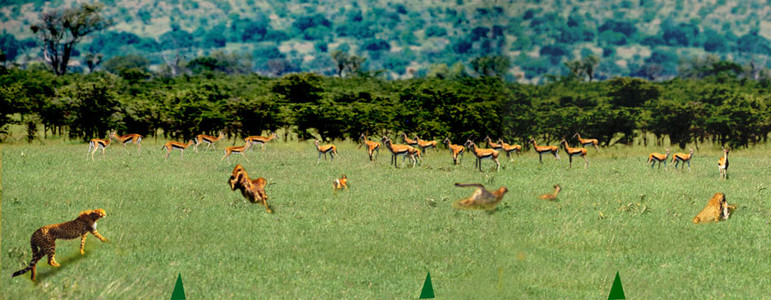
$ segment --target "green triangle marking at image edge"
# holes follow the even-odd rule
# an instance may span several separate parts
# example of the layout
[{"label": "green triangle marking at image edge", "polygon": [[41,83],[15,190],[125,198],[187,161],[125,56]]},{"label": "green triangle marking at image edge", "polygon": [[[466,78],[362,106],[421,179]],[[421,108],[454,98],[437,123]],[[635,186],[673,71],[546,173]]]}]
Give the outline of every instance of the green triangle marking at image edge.
[{"label": "green triangle marking at image edge", "polygon": [[182,300],[186,299],[186,298],[181,277],[181,273],[179,273],[178,278],[175,285],[171,298],[171,300]]},{"label": "green triangle marking at image edge", "polygon": [[617,272],[608,298],[609,300],[614,299],[626,299],[625,297],[618,270]]},{"label": "green triangle marking at image edge", "polygon": [[431,299],[435,298],[433,289],[430,276],[430,272],[428,272],[419,298],[422,299]]}]

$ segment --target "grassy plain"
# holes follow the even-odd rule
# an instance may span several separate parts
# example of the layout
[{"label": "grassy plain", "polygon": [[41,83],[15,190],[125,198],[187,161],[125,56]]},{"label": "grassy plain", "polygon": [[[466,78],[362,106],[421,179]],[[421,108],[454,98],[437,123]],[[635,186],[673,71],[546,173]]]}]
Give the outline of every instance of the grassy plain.
[{"label": "grassy plain", "polygon": [[[377,162],[369,162],[365,151],[352,143],[338,143],[340,158],[315,165],[317,158],[312,142],[271,142],[265,151],[248,152],[249,163],[239,156],[231,156],[231,164],[219,163],[223,151],[173,153],[167,162],[163,160],[162,140],[145,139],[142,155],[136,155],[135,145],[128,145],[128,155],[117,143],[108,148],[106,158],[92,162],[86,155],[86,144],[53,140],[44,144],[5,145],[2,149],[1,265],[0,292],[4,299],[93,298],[160,299],[169,297],[180,272],[189,299],[246,298],[417,298],[429,270],[437,298],[576,298],[593,299],[606,298],[618,270],[627,297],[635,299],[758,298],[768,297],[771,260],[769,237],[771,159],[767,145],[732,151],[729,181],[718,181],[717,158],[723,153],[711,146],[702,147],[693,157],[691,172],[652,170],[644,164],[648,152],[665,150],[642,146],[589,149],[590,168],[583,170],[580,158],[570,170],[564,153],[560,162],[546,155],[542,166],[533,150],[509,161],[503,156],[503,168],[495,174],[489,160],[483,161],[484,173],[473,169],[473,156],[466,154],[461,166],[453,166],[447,149],[429,150],[422,167],[398,169],[388,165],[390,153],[382,150]],[[29,237],[40,226],[71,220],[82,210],[103,208],[108,212],[97,229],[112,242],[103,244],[90,235],[84,257],[78,253],[78,240],[58,241],[57,258],[63,267],[55,269],[40,261],[37,284],[26,275],[11,279],[11,273],[24,267],[30,260]],[[252,177],[263,176],[271,182],[267,189],[275,215],[245,200],[225,183],[235,163],[243,164]],[[469,195],[474,189],[453,187],[454,182],[480,182],[492,189],[505,185],[510,190],[495,212],[453,210],[450,203]],[[727,222],[694,226],[691,221],[715,192],[725,192],[728,202],[739,206]],[[557,202],[546,202],[537,198],[558,182],[564,189]],[[346,173],[351,190],[333,194],[331,181]],[[219,150],[233,141],[219,141]]]}]

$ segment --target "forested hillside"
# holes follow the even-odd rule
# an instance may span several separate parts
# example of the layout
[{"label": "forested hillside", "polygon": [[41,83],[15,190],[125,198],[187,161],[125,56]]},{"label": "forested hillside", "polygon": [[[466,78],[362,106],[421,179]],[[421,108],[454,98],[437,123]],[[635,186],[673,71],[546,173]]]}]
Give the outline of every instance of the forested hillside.
[{"label": "forested hillside", "polygon": [[[201,0],[127,1],[104,0],[104,14],[115,21],[114,25],[85,39],[76,47],[73,70],[86,70],[86,58],[101,54],[105,63],[96,67],[114,71],[127,59],[109,60],[124,57],[158,72],[182,65],[192,74],[201,69],[212,69],[213,62],[229,62],[221,70],[231,73],[257,73],[274,76],[295,72],[311,72],[324,75],[344,74],[339,62],[351,57],[359,58],[359,70],[394,78],[405,78],[468,72],[472,75],[490,73],[503,76],[509,81],[542,82],[546,75],[581,75],[590,80],[626,76],[665,79],[690,72],[706,59],[732,62],[737,72],[753,78],[763,77],[771,54],[771,19],[769,1],[693,1],[605,0],[601,1],[549,0],[507,1],[503,0],[367,1],[305,0],[277,1],[248,0],[210,1]],[[75,6],[72,0],[46,1],[5,0],[0,11],[0,46],[7,61],[23,65],[40,59],[40,52],[30,28],[43,10]],[[592,72],[582,74],[574,67],[589,64]]]}]

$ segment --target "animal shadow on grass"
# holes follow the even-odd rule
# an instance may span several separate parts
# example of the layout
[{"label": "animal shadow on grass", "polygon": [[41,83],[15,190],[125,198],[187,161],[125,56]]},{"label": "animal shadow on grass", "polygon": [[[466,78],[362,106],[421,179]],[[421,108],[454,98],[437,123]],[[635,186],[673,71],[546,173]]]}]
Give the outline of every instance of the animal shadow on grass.
[{"label": "animal shadow on grass", "polygon": [[[60,271],[65,268],[68,268],[73,265],[77,262],[89,256],[91,252],[87,252],[82,255],[76,252],[75,254],[64,257],[57,255],[57,260],[60,264],[60,267],[49,267],[47,272],[40,272],[40,269],[38,269],[38,275],[37,273],[35,284],[38,284],[44,281],[49,277],[56,275]],[[47,261],[47,256],[38,262],[38,266],[44,264],[48,266]]]}]

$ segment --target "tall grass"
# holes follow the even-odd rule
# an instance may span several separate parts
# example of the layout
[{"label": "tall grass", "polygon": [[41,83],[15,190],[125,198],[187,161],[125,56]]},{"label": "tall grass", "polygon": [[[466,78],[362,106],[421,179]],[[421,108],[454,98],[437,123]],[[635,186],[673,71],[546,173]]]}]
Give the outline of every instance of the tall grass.
[{"label": "tall grass", "polygon": [[[448,150],[429,150],[421,167],[399,169],[388,165],[390,153],[384,149],[376,162],[369,162],[365,151],[352,143],[338,143],[340,157],[316,165],[317,155],[312,142],[270,142],[266,151],[248,151],[249,163],[236,154],[230,164],[218,162],[232,141],[218,141],[218,151],[174,153],[165,162],[160,140],[147,139],[139,156],[134,145],[128,145],[128,155],[117,142],[108,148],[105,160],[97,153],[95,163],[86,154],[87,145],[62,142],[27,145],[8,145],[2,148],[2,230],[0,292],[4,299],[51,298],[169,298],[180,272],[188,298],[413,298],[419,295],[426,272],[430,271],[437,298],[600,298],[608,296],[616,271],[620,272],[626,295],[632,298],[766,298],[770,279],[768,179],[771,167],[767,146],[731,151],[729,181],[718,181],[717,159],[722,153],[719,148],[703,147],[694,156],[690,171],[649,169],[644,162],[648,153],[664,149],[635,146],[589,151],[590,168],[584,169],[580,158],[570,170],[563,150],[560,162],[546,155],[542,166],[532,150],[510,160],[501,155],[502,169],[496,173],[490,160],[483,160],[483,173],[473,169],[473,156],[467,153],[460,166],[453,166]],[[57,242],[57,259],[63,267],[54,269],[42,261],[38,264],[38,283],[32,283],[27,276],[11,278],[9,274],[24,267],[30,260],[29,237],[38,227],[73,219],[81,210],[103,208],[108,212],[97,229],[112,242],[106,244],[89,236],[84,257],[78,253],[78,240]],[[253,177],[262,176],[270,181],[267,191],[276,214],[267,214],[262,206],[247,202],[226,184],[234,163],[241,163]],[[506,186],[510,190],[495,212],[453,210],[451,202],[469,195],[474,189],[453,187],[454,182],[479,182],[491,189]],[[690,222],[715,192],[725,192],[728,202],[739,206],[727,222],[699,225]],[[540,201],[538,195],[549,192],[555,183],[564,187],[557,202]],[[347,174],[351,190],[334,193],[331,180]]]}]

